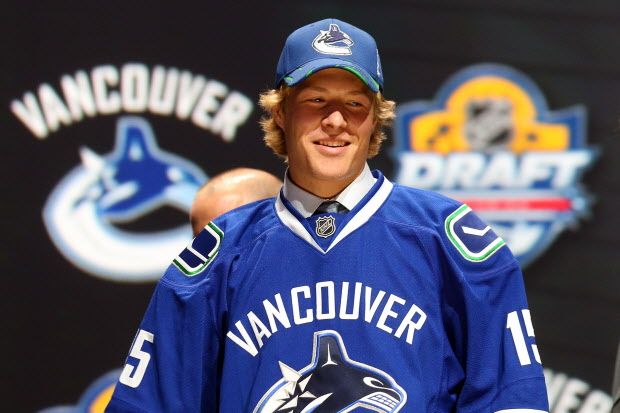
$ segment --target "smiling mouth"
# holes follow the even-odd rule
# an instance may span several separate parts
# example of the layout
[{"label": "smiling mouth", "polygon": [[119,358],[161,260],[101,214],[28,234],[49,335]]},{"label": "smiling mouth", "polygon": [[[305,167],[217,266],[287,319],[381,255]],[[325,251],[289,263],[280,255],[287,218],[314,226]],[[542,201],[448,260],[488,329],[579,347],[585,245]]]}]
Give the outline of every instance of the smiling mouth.
[{"label": "smiling mouth", "polygon": [[350,144],[347,142],[342,141],[326,140],[322,140],[324,141],[319,141],[315,143],[322,146],[333,147],[342,147],[347,146]]}]

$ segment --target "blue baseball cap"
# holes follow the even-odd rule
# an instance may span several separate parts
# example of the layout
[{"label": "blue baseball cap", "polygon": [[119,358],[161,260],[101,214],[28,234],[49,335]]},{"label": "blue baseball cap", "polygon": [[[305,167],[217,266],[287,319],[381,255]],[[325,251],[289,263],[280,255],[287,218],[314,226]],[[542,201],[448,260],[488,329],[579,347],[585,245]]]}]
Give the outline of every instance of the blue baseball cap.
[{"label": "blue baseball cap", "polygon": [[384,82],[378,50],[374,38],[364,31],[348,23],[335,19],[330,18],[306,25],[294,31],[287,39],[279,59],[276,72],[276,88],[283,82],[289,86],[295,86],[317,71],[328,68],[341,68],[355,74],[375,93],[383,89]]}]

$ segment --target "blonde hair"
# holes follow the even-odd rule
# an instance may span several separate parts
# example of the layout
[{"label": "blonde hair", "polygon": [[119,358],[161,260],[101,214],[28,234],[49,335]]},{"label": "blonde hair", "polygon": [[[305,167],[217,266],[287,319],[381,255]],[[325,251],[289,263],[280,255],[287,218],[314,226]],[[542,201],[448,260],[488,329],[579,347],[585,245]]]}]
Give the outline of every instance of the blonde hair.
[{"label": "blonde hair", "polygon": [[[291,93],[292,88],[284,85],[276,89],[270,89],[260,94],[259,100],[259,104],[267,114],[260,120],[260,124],[264,132],[264,142],[275,154],[287,160],[287,153],[284,135],[284,131],[278,126],[273,116],[274,112],[281,109],[286,99]],[[374,94],[373,110],[376,122],[375,128],[370,138],[368,158],[372,158],[378,154],[382,143],[386,138],[383,128],[390,125],[395,116],[395,102],[384,98],[380,91]]]}]

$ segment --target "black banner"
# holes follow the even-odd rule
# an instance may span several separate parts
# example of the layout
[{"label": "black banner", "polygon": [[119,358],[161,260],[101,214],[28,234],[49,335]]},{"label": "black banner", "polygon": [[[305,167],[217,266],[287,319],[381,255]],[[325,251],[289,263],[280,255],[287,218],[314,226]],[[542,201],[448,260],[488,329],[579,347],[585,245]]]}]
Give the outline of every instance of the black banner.
[{"label": "black banner", "polygon": [[[4,407],[11,411],[100,411],[122,364],[157,279],[169,261],[192,238],[187,215],[195,191],[210,177],[236,166],[256,167],[283,176],[285,165],[264,147],[258,121],[262,117],[257,102],[259,92],[272,86],[277,59],[286,36],[297,27],[327,17],[341,18],[373,34],[379,46],[386,83],[385,95],[399,104],[399,116],[380,155],[369,163],[393,181],[415,185],[402,154],[439,153],[443,175],[452,153],[471,153],[477,168],[496,168],[506,181],[488,183],[488,191],[503,190],[501,200],[474,197],[481,209],[544,211],[548,226],[526,226],[542,234],[523,264],[531,313],[554,412],[608,412],[615,354],[620,336],[620,261],[618,254],[620,220],[614,210],[619,204],[620,55],[618,51],[620,6],[616,1],[549,3],[533,1],[417,1],[407,2],[190,2],[176,5],[116,2],[5,6],[0,88],[4,201],[2,205],[4,238],[0,259],[5,280],[2,299],[5,396]],[[444,135],[451,145],[434,147],[408,136],[415,119],[440,111],[449,119],[465,117],[470,135]],[[488,122],[494,130],[523,137],[523,141],[495,149],[508,155],[492,167],[492,156],[477,160],[474,142],[458,147],[464,136],[493,139]],[[463,85],[477,76],[495,76],[505,100],[496,102]],[[514,204],[515,193],[546,189],[544,200],[527,198],[531,203]],[[428,187],[450,193],[467,186],[464,182],[451,187],[443,176]],[[449,97],[461,92],[469,104],[453,112]],[[513,122],[506,112],[522,106],[532,116]],[[562,156],[542,159],[539,154],[550,152]],[[513,238],[514,249],[523,238],[518,232]],[[472,192],[455,194],[471,201]]]}]

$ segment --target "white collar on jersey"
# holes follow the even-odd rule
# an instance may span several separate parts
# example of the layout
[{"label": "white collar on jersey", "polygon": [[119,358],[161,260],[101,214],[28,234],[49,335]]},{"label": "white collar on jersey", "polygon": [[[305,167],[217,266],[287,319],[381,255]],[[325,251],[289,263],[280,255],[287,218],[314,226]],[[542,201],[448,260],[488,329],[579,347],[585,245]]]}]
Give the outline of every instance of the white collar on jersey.
[{"label": "white collar on jersey", "polygon": [[[381,185],[377,191],[346,224],[338,234],[326,250],[323,250],[309,233],[304,226],[291,211],[289,211],[282,200],[283,191],[280,192],[275,203],[276,213],[284,225],[288,227],[291,231],[323,254],[327,253],[346,237],[367,222],[374,213],[381,207],[388,197],[394,185],[388,179],[384,177]],[[362,194],[362,198],[368,191],[370,188]],[[371,177],[376,180],[371,173]]]},{"label": "white collar on jersey", "polygon": [[[297,211],[305,218],[310,217],[322,202],[327,200],[310,193],[301,188],[291,181],[286,172],[284,181],[283,190],[284,196]],[[338,202],[349,210],[352,210],[357,204],[368,192],[373,186],[376,181],[367,163],[358,177],[341,192],[335,197],[330,199]]]}]

